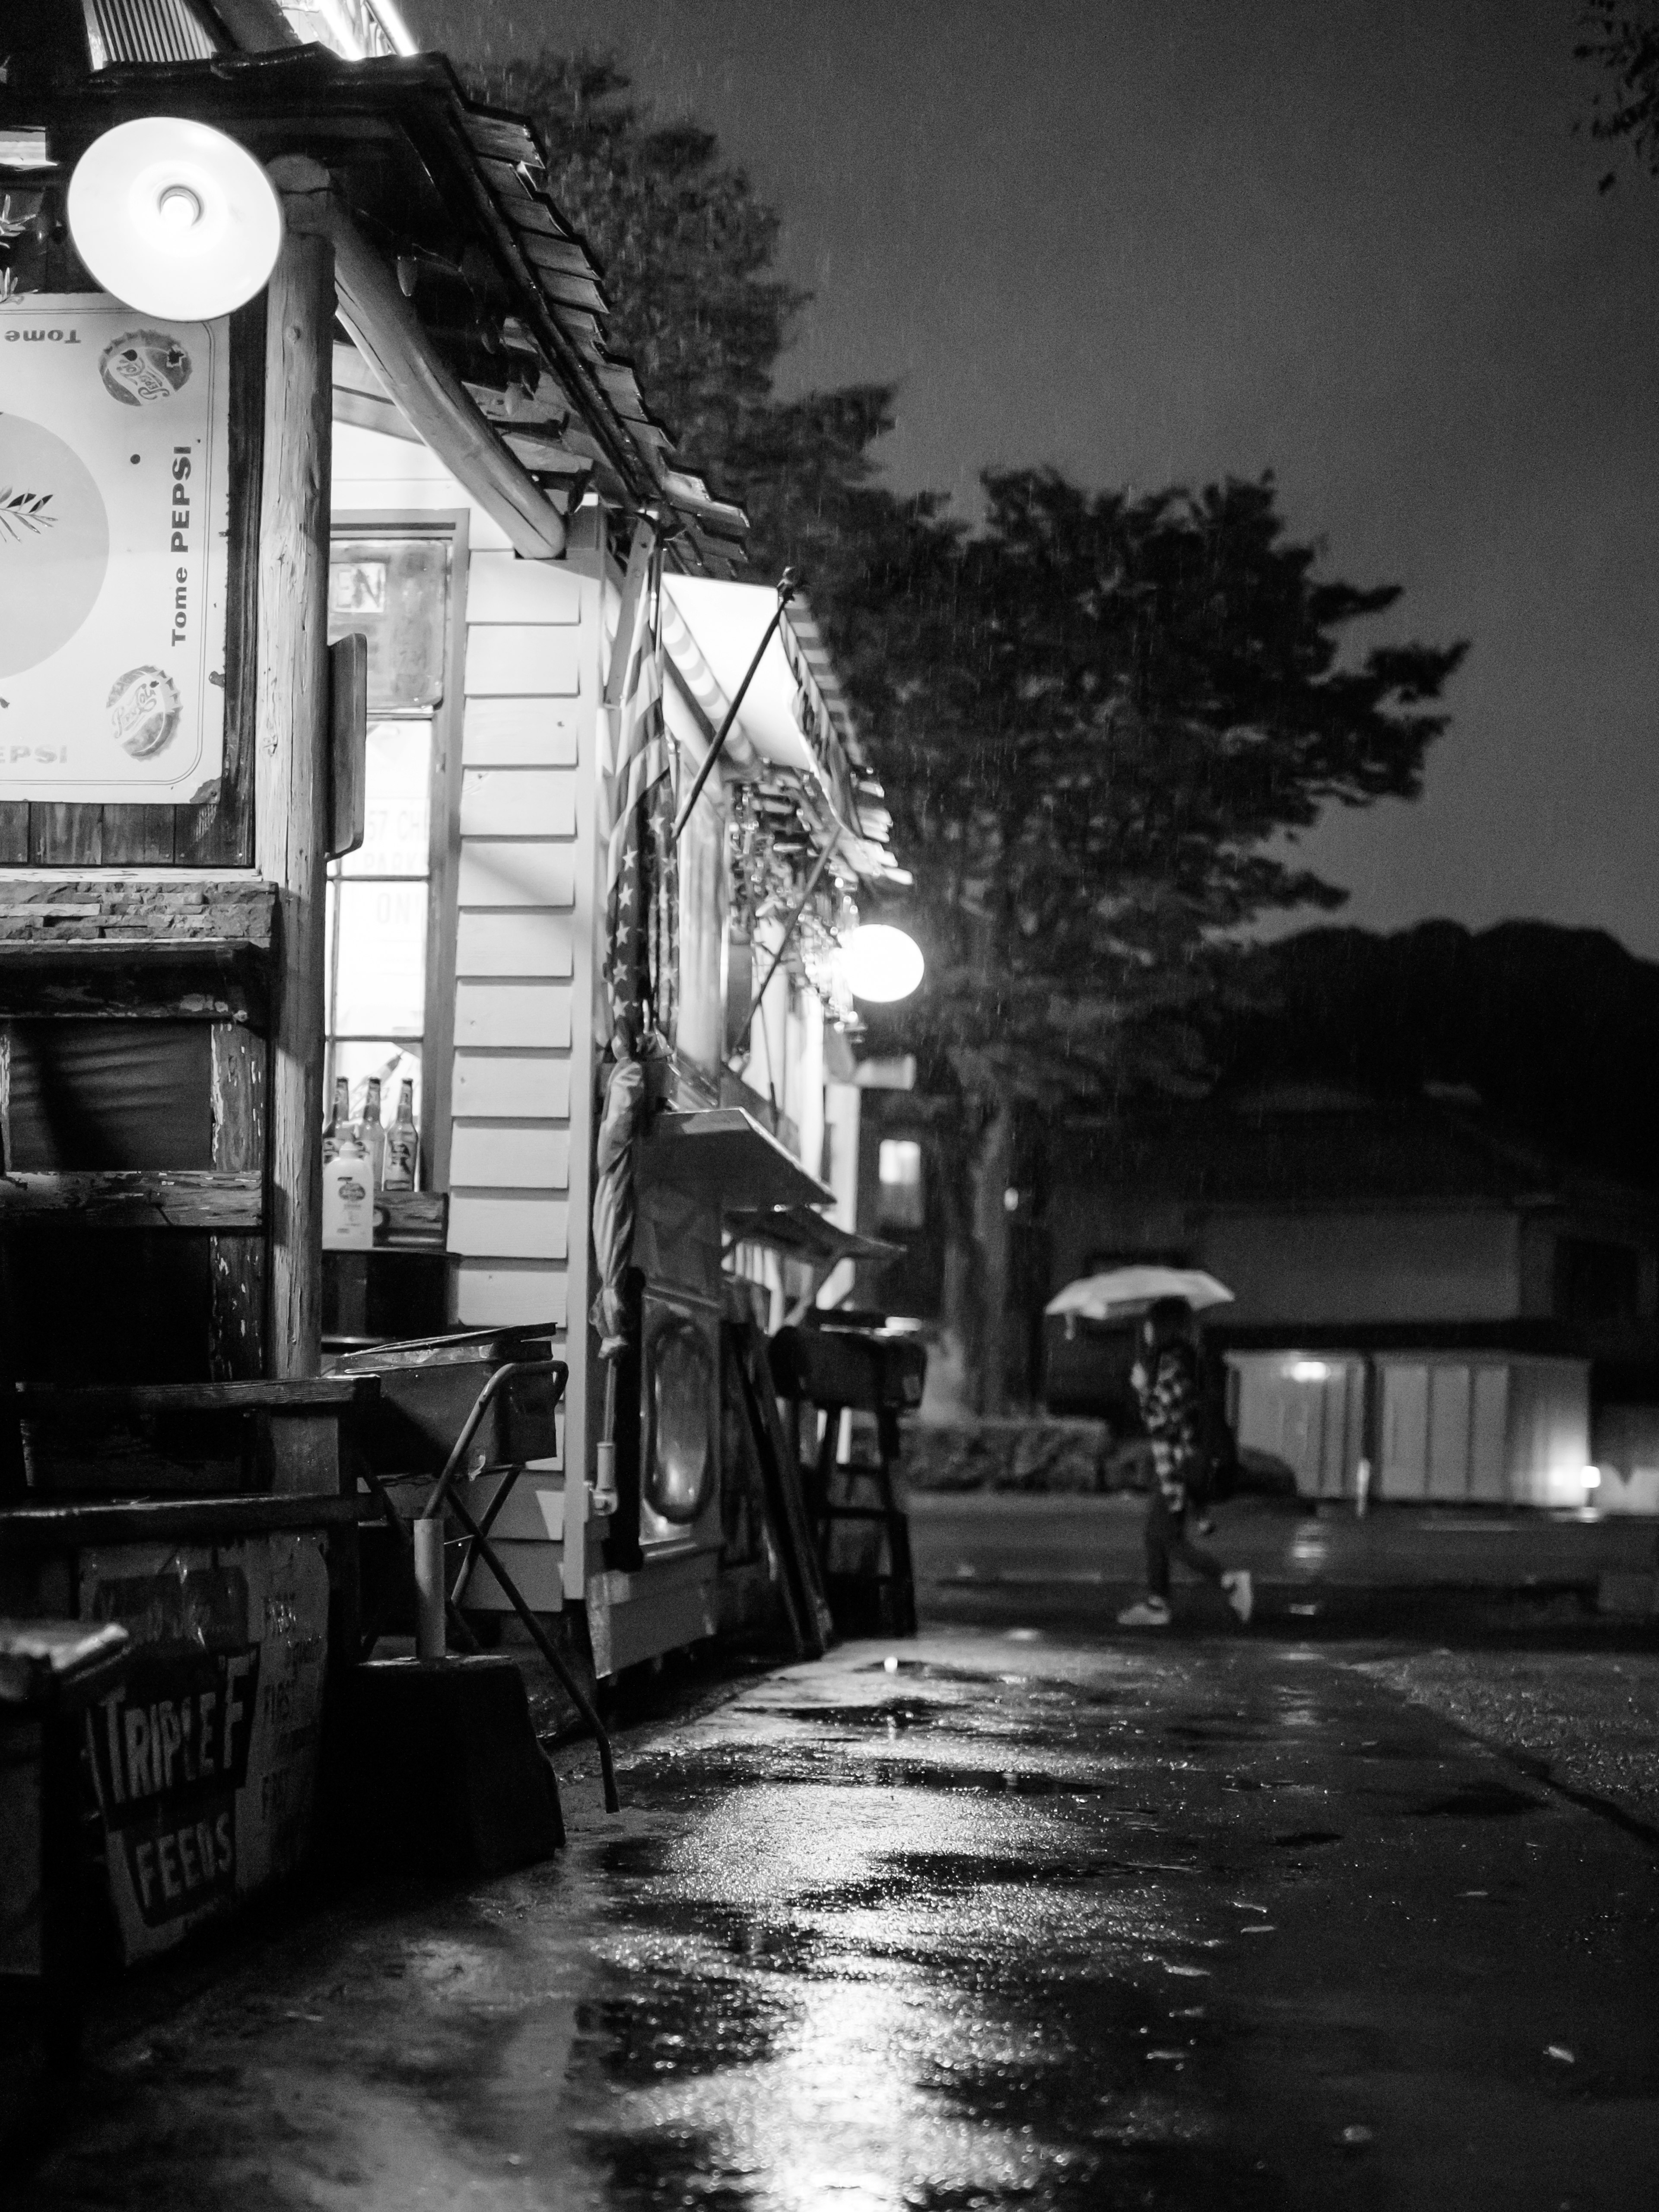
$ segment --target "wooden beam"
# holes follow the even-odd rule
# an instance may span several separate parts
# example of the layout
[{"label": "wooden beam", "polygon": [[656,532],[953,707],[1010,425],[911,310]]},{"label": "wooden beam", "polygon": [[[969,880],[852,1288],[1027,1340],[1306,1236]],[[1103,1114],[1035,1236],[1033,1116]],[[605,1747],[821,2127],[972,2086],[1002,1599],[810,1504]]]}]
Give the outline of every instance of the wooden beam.
[{"label": "wooden beam", "polygon": [[167,941],[137,934],[130,939],[54,938],[21,941],[0,939],[0,1018],[47,1016],[229,1022],[263,1029],[268,1014],[267,961],[262,950],[246,943]]},{"label": "wooden beam", "polygon": [[[263,1194],[267,1137],[268,1050],[266,1040],[233,1024],[215,1024],[210,1032],[212,1097],[211,1164],[221,1174],[253,1173],[258,1176]],[[210,1282],[210,1372],[217,1380],[259,1376],[264,1372],[266,1344],[264,1248],[261,1238],[244,1233],[213,1236],[209,1257]]]},{"label": "wooden beam", "polygon": [[387,262],[366,240],[325,184],[325,173],[307,158],[289,156],[271,164],[271,174],[285,190],[291,225],[307,228],[332,246],[339,317],[386,390],[422,438],[526,558],[552,559],[564,554],[565,523],[520,462],[507,451],[435,348]]},{"label": "wooden beam", "polygon": [[[368,430],[419,446],[424,443],[394,402],[336,383],[333,396],[334,422]],[[349,350],[342,346],[337,351]]]},{"label": "wooden beam", "polygon": [[366,743],[368,729],[368,642],[366,634],[353,631],[330,646],[330,740],[331,799],[328,858],[337,860],[361,848],[366,835]]},{"label": "wooden beam", "polygon": [[205,1170],[18,1172],[0,1176],[0,1223],[9,1224],[43,1216],[75,1217],[77,1225],[102,1228],[207,1230],[222,1233],[258,1231],[264,1219],[263,1176],[258,1171],[224,1173]]},{"label": "wooden beam", "polygon": [[341,1492],[340,1423],[355,1406],[370,1403],[380,1395],[378,1375],[133,1386],[32,1386],[18,1398],[36,1485],[49,1493],[213,1495],[251,1489],[332,1494]]},{"label": "wooden beam", "polygon": [[379,1399],[381,1385],[379,1375],[367,1374],[216,1382],[125,1385],[28,1384],[19,1394],[21,1410],[28,1419],[65,1419],[78,1422],[167,1414],[226,1413],[264,1413],[296,1418],[344,1409]]},{"label": "wooden beam", "polygon": [[3,1523],[8,1552],[73,1553],[94,1545],[149,1542],[228,1544],[277,1530],[346,1527],[356,1522],[362,1509],[354,1496],[259,1496],[30,1505],[8,1511]]},{"label": "wooden beam", "polygon": [[[327,238],[308,233],[303,206],[289,229],[268,292],[265,426],[260,526],[254,848],[259,874],[275,888],[278,905],[268,1108],[270,1215],[268,1234],[267,1364],[275,1376],[314,1376],[320,1364],[320,1274],[322,1073],[325,1017],[325,858],[329,815],[327,598],[331,421],[331,334],[335,302],[334,262]],[[276,1488],[299,1487],[303,1468],[291,1484],[277,1468]]]}]

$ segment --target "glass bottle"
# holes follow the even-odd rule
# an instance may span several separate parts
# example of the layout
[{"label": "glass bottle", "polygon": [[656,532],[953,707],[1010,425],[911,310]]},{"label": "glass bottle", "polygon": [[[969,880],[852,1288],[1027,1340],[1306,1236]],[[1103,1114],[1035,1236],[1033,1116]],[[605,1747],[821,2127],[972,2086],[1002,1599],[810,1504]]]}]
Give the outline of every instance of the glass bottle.
[{"label": "glass bottle", "polygon": [[414,1191],[417,1185],[419,1135],[412,1109],[413,1081],[406,1078],[402,1082],[396,1118],[386,1133],[383,1188],[390,1191]]},{"label": "glass bottle", "polygon": [[368,1079],[361,1137],[371,1164],[373,1189],[379,1190],[382,1185],[386,1158],[386,1132],[381,1121],[380,1081],[377,1076]]},{"label": "glass bottle", "polygon": [[331,1109],[323,1132],[322,1158],[325,1165],[337,1153],[345,1133],[350,1125],[349,1079],[340,1075],[334,1083]]}]

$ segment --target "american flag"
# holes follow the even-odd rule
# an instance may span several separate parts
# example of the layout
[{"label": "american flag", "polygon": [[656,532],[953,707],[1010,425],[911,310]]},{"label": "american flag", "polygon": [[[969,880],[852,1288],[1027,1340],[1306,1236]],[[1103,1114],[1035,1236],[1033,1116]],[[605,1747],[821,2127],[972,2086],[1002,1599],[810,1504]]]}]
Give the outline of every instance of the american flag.
[{"label": "american flag", "polygon": [[606,850],[604,979],[609,995],[612,1037],[629,1058],[641,1051],[652,1030],[672,1038],[677,962],[678,879],[673,837],[676,807],[672,757],[662,708],[662,651],[659,617],[661,571],[661,548],[641,524],[623,592],[623,623],[614,647],[622,676],[611,708],[612,756],[609,782],[610,825]]}]

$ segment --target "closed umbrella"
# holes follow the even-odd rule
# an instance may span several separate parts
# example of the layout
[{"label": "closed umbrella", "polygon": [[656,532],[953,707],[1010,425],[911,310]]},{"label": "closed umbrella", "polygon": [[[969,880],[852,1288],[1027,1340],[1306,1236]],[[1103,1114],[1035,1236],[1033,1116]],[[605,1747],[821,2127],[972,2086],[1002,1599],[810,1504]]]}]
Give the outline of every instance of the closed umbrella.
[{"label": "closed umbrella", "polygon": [[1195,1312],[1232,1301],[1233,1293],[1214,1277],[1202,1271],[1135,1264],[1073,1280],[1048,1302],[1045,1313],[1103,1322],[1133,1318],[1145,1312],[1155,1301],[1168,1297],[1183,1298]]}]

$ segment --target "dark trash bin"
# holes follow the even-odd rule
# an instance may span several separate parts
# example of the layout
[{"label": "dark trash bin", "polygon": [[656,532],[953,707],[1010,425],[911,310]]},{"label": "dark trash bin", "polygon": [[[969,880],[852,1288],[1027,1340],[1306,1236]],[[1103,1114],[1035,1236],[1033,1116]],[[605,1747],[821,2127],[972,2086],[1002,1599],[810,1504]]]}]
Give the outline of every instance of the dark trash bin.
[{"label": "dark trash bin", "polygon": [[0,1619],[0,1999],[30,2016],[53,2058],[68,2059],[78,2045],[95,1917],[97,1840],[82,1774],[82,1752],[88,1708],[118,1687],[131,1656],[128,1632],[117,1624],[76,1620]]}]

